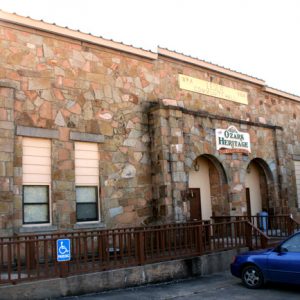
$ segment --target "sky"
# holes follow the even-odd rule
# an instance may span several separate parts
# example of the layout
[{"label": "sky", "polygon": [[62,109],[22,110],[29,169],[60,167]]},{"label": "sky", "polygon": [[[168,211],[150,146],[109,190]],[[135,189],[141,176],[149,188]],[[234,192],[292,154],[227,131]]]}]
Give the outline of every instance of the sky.
[{"label": "sky", "polygon": [[293,94],[300,95],[300,0],[83,0],[0,0],[0,9],[7,12],[15,12],[20,15],[64,26],[84,32],[110,39],[157,52],[157,46],[170,49],[188,55],[265,80],[268,86]]}]

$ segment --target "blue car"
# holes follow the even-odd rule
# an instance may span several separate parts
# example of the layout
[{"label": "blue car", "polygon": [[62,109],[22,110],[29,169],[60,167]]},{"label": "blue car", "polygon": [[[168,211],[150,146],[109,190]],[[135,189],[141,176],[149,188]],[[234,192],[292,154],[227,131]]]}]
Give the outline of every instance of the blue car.
[{"label": "blue car", "polygon": [[246,287],[253,289],[261,288],[267,281],[294,284],[300,284],[300,232],[298,232],[291,236],[275,248],[265,250],[251,251],[237,255],[231,265],[231,274],[237,277],[241,278]]}]

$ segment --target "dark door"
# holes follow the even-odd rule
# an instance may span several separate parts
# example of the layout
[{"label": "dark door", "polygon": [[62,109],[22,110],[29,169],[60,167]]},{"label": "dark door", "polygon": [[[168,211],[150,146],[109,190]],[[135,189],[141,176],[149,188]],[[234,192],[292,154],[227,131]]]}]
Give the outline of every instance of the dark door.
[{"label": "dark door", "polygon": [[247,215],[250,219],[251,221],[251,209],[250,194],[250,189],[248,188],[246,188],[246,195],[247,211]]},{"label": "dark door", "polygon": [[191,221],[201,220],[202,219],[201,208],[201,201],[200,192],[200,188],[189,188],[190,209],[190,217]]}]

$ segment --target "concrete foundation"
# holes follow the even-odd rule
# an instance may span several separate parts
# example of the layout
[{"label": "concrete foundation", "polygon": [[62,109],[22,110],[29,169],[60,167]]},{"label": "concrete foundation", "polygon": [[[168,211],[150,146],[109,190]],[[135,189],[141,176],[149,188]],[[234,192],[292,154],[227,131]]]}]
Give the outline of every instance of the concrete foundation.
[{"label": "concrete foundation", "polygon": [[78,295],[82,294],[99,292],[107,290],[125,288],[140,285],[168,281],[193,276],[201,276],[223,271],[228,269],[234,255],[242,250],[230,250],[192,258],[169,261],[146,265],[108,271],[86,274],[64,278],[60,278],[22,283],[15,285],[10,285],[0,286],[0,299],[19,299],[51,299],[64,296]]}]

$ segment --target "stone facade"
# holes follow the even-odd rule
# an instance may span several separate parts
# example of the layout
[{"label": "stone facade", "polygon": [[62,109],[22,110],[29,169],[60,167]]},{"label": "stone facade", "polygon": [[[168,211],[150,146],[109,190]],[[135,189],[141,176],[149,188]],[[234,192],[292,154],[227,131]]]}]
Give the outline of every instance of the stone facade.
[{"label": "stone facade", "polygon": [[[108,46],[102,40],[83,34],[79,37],[72,31],[52,25],[46,30],[42,21],[28,25],[28,20],[20,17],[17,21],[12,17],[4,15],[0,24],[0,159],[0,226],[2,235],[20,232],[22,227],[22,140],[24,136],[50,138],[52,148],[51,223],[49,230],[76,229],[75,173],[74,168],[74,140],[97,142],[99,150],[101,222],[90,227],[101,227],[132,226],[157,222],[190,220],[189,202],[186,196],[189,173],[199,156],[205,155],[219,172],[211,170],[212,205],[215,215],[242,214],[246,211],[245,188],[245,178],[249,163],[256,158],[266,176],[268,204],[274,213],[297,212],[297,196],[293,158],[300,154],[300,98],[267,88],[263,81],[209,64],[202,63],[163,49],[156,54],[126,46],[112,44]],[[247,92],[249,105],[242,104],[180,89],[178,83],[178,74],[183,74]],[[250,134],[252,151],[250,155],[238,154],[220,154],[215,145],[215,128],[226,128],[231,125]]]}]

